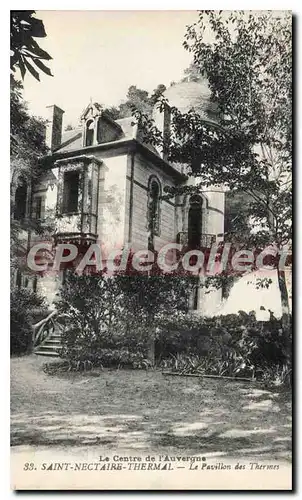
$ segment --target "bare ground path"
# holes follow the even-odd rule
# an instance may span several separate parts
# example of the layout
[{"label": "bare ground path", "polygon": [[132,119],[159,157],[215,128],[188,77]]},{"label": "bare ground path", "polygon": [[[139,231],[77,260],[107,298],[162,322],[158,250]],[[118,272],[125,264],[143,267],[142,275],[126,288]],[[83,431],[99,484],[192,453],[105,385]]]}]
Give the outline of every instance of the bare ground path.
[{"label": "bare ground path", "polygon": [[34,356],[11,359],[11,442],[14,451],[30,448],[90,448],[94,446],[100,451],[148,453],[164,453],[190,455],[199,455],[237,459],[278,460],[289,463],[291,458],[291,404],[289,395],[267,390],[250,383],[180,377],[164,377],[159,371],[102,371],[99,377],[83,374],[50,376],[43,373],[42,366],[46,359]]}]

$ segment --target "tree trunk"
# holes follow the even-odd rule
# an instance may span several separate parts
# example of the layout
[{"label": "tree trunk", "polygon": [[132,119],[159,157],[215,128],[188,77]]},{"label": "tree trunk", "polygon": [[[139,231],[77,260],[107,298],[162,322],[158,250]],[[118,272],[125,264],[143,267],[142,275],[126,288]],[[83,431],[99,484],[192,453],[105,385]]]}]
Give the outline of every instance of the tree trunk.
[{"label": "tree trunk", "polygon": [[283,333],[285,344],[285,349],[287,356],[291,356],[291,350],[290,333],[291,323],[290,318],[289,301],[288,292],[286,282],[285,271],[277,267],[278,284],[279,286],[281,301],[281,310],[282,314],[281,321]]},{"label": "tree trunk", "polygon": [[148,346],[148,359],[153,367],[155,364],[155,339],[154,330],[152,327],[149,329]]},{"label": "tree trunk", "polygon": [[278,283],[279,287],[281,299],[282,315],[282,322],[284,316],[285,321],[288,321],[290,312],[289,309],[289,300],[287,288],[285,275],[285,271],[280,269],[278,266],[277,269]]}]

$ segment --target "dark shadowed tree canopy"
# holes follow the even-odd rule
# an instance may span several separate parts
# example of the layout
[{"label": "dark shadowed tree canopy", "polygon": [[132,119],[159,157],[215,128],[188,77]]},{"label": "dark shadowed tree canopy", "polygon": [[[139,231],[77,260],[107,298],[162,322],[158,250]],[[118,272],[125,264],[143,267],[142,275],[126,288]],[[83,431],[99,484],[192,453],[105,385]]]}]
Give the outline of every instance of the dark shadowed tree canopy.
[{"label": "dark shadowed tree canopy", "polygon": [[11,58],[10,62],[11,70],[14,73],[17,67],[20,71],[23,80],[27,70],[30,72],[35,79],[40,80],[39,71],[41,71],[47,75],[52,76],[50,69],[44,64],[44,61],[48,61],[52,59],[48,53],[40,47],[35,38],[42,38],[46,37],[43,21],[34,17],[35,11],[31,11],[11,11],[11,21],[10,42]]},{"label": "dark shadowed tree canopy", "polygon": [[[44,26],[42,21],[33,17],[36,11],[11,11],[11,33],[10,37],[11,59],[10,106],[10,115],[11,175],[10,179],[11,209],[11,260],[12,268],[20,267],[20,263],[17,257],[19,248],[25,243],[20,241],[21,229],[28,231],[32,229],[42,233],[46,226],[42,228],[39,222],[31,221],[30,217],[30,189],[33,181],[37,180],[41,172],[39,166],[39,159],[48,152],[45,142],[45,120],[30,115],[22,96],[23,84],[14,77],[18,68],[23,80],[27,70],[39,81],[39,70],[51,76],[50,69],[44,65],[43,60],[49,61],[52,57],[38,46],[35,38],[42,38],[46,36]],[[23,207],[20,211],[20,195],[23,191]]]}]

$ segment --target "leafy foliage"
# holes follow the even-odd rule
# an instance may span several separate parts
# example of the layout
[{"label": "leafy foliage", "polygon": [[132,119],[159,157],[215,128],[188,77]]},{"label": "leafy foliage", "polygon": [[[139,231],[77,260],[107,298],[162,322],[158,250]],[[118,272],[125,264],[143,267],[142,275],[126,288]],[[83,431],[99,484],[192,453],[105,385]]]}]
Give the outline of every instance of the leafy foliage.
[{"label": "leafy foliage", "polygon": [[[38,221],[30,220],[30,217],[24,217],[20,220],[14,217],[16,205],[15,194],[18,187],[25,184],[27,188],[26,194],[28,195],[32,182],[37,181],[41,173],[39,159],[48,152],[45,143],[45,131],[46,121],[30,115],[22,96],[22,83],[16,80],[14,76],[17,68],[19,68],[23,79],[27,69],[35,78],[39,79],[39,75],[34,65],[47,74],[51,73],[41,60],[51,60],[49,54],[42,50],[33,38],[46,37],[44,26],[42,21],[33,17],[35,11],[11,11],[11,71],[10,104],[11,126],[10,130],[11,158],[11,180],[10,184],[11,192],[11,262],[12,268],[21,267],[19,251],[24,244],[21,231],[43,233],[53,230],[53,222],[51,214],[47,214],[46,219],[42,224]],[[29,209],[27,215],[31,215]],[[29,198],[27,195],[27,205]]]},{"label": "leafy foliage", "polygon": [[[40,176],[39,158],[48,152],[45,142],[45,131],[46,121],[30,115],[22,96],[23,84],[14,78],[14,73],[17,67],[19,68],[23,79],[27,68],[37,79],[38,75],[29,60],[33,62],[43,71],[49,74],[49,70],[45,67],[41,60],[51,60],[50,56],[40,48],[34,38],[47,36],[42,21],[33,17],[36,11],[11,11],[11,64],[10,99],[10,115],[11,119],[10,130],[11,158],[11,208],[14,213],[14,193],[19,184],[25,181],[29,185]],[[12,219],[12,230],[13,240],[23,228],[23,223],[27,226],[29,221],[20,222]]]},{"label": "leafy foliage", "polygon": [[188,301],[192,283],[189,278],[164,274],[162,273],[155,276],[138,275],[128,276],[116,276],[117,282],[123,294],[124,311],[123,314],[135,315],[142,324],[149,324],[150,320],[157,319],[168,314],[173,314],[177,311],[188,311]]},{"label": "leafy foliage", "polygon": [[[98,276],[94,276],[85,275],[79,276],[74,273],[69,271],[66,275],[65,281],[60,290],[60,298],[56,304],[59,313],[65,315],[76,335],[80,335],[83,341],[87,338],[90,342],[94,339],[98,341],[114,322],[122,300],[122,295],[114,278],[102,275]],[[69,342],[74,343],[74,339],[69,338]]]},{"label": "leafy foliage", "polygon": [[196,82],[200,81],[201,77],[202,77],[200,69],[193,63],[192,61],[188,68],[187,67],[184,71],[184,76],[181,81],[183,81],[183,82],[188,80]]},{"label": "leafy foliage", "polygon": [[69,271],[60,292],[60,298],[56,304],[63,327],[62,341],[63,349],[61,355],[67,359],[82,361],[87,360],[94,363],[104,363],[100,360],[104,349],[118,349],[120,353],[126,350],[133,354],[137,354],[145,359],[147,355],[149,343],[157,323],[167,314],[173,314],[179,307],[187,310],[188,283],[183,279],[164,276],[125,276],[85,275],[79,276]]},{"label": "leafy foliage", "polygon": [[48,150],[45,144],[45,121],[30,115],[22,96],[22,84],[11,78],[11,97],[10,101],[11,121],[10,145],[11,151],[10,162],[11,170],[10,187],[11,209],[11,231],[10,235],[11,241],[10,245],[11,249],[11,262],[12,268],[20,267],[22,263],[20,260],[20,250],[24,243],[24,236],[21,231],[32,231],[45,236],[53,231],[54,225],[54,215],[47,210],[44,221],[32,219],[28,216],[21,219],[15,217],[16,202],[15,195],[17,188],[24,183],[27,185],[28,191],[33,182],[38,182],[39,178],[42,173],[39,161],[41,157],[46,154]]},{"label": "leafy foliage", "polygon": [[47,153],[47,148],[45,144],[45,129],[46,123],[44,120],[34,117],[29,114],[25,103],[22,97],[22,84],[11,79],[10,114],[11,112],[11,146],[12,168],[12,182],[14,182],[16,177],[21,174],[28,180],[38,174],[38,160],[40,156]]},{"label": "leafy foliage", "polygon": [[23,80],[27,69],[35,79],[40,80],[39,71],[41,71],[47,75],[52,76],[50,69],[45,65],[43,61],[48,61],[52,59],[50,55],[38,45],[35,38],[42,38],[46,37],[43,21],[34,17],[35,11],[26,10],[28,11],[11,11],[11,24],[10,41],[11,59],[10,63],[12,72],[15,72],[17,66],[20,71]]},{"label": "leafy foliage", "polygon": [[[226,237],[239,240],[241,247],[253,250],[272,245],[279,251],[286,245],[291,243],[292,233],[292,180],[291,176],[292,160],[292,77],[291,16],[285,12],[281,15],[271,12],[255,13],[236,11],[229,12],[215,11],[201,11],[195,24],[188,26],[183,46],[193,54],[193,64],[187,71],[207,79],[211,92],[211,100],[218,106],[219,124],[214,124],[202,119],[194,108],[183,114],[176,107],[170,106],[172,126],[168,156],[171,161],[186,165],[188,175],[196,178],[195,185],[186,187],[192,194],[212,185],[217,185],[231,191],[233,196],[245,197],[244,209],[235,220]],[[163,147],[163,137],[150,118],[137,111],[136,116],[144,130],[146,142]],[[289,304],[284,273],[277,268],[284,320],[288,321]],[[161,95],[156,103],[161,112],[170,103]],[[166,194],[174,196],[184,190],[176,187]]]},{"label": "leafy foliage", "polygon": [[[203,175],[204,164],[211,165],[211,178],[216,183],[221,183],[234,190],[247,193],[252,199],[249,208],[249,215],[253,217],[253,225],[260,228],[258,237],[262,238],[266,235],[266,242],[282,245],[291,240],[291,175],[292,130],[291,121],[292,81],[291,18],[265,13],[261,15],[238,12],[226,13],[207,11],[202,11],[195,26],[188,27],[184,46],[193,53],[195,65],[208,80],[213,98],[218,104],[220,113],[220,124],[225,132],[216,134],[205,145],[199,158],[200,164],[196,166],[198,175]],[[206,43],[206,32],[209,28],[215,36],[215,43]],[[253,237],[257,245],[257,233]]]},{"label": "leafy foliage", "polygon": [[46,306],[44,298],[26,288],[22,288],[12,287],[10,297],[11,305],[10,303],[11,313],[10,323],[11,333],[11,341],[10,346],[11,354],[16,355],[24,354],[29,351],[32,345],[32,327],[33,315],[37,309],[41,311],[46,311]]},{"label": "leafy foliage", "polygon": [[[150,338],[154,339],[156,363],[166,369],[178,370],[182,373],[193,373],[251,377],[267,380],[275,367],[291,367],[291,359],[286,348],[286,338],[290,337],[290,331],[285,333],[280,322],[272,314],[269,322],[256,321],[255,314],[242,313],[212,318],[204,318],[187,314],[187,304],[183,303],[183,312],[179,311],[179,300],[183,292],[182,281],[164,276],[162,282],[159,277],[135,276],[78,276],[68,271],[65,283],[62,288],[60,300],[57,304],[60,316],[59,320],[63,327],[61,356],[68,362],[68,369],[77,370],[84,370],[96,367],[112,367],[147,368],[152,364],[147,361]],[[186,281],[183,277],[183,288]]]},{"label": "leafy foliage", "polygon": [[151,116],[153,109],[155,103],[157,99],[166,89],[166,88],[163,84],[159,84],[150,97],[149,94],[146,90],[139,89],[137,86],[133,85],[130,86],[127,93],[126,100],[119,105],[118,107],[114,106],[106,109],[113,119],[119,119],[133,116],[133,109],[137,110],[141,113]]},{"label": "leafy foliage", "polygon": [[[184,46],[193,53],[196,71],[208,79],[213,99],[218,105],[220,120],[219,126],[203,121],[194,109],[181,114],[177,108],[171,107],[173,130],[170,146],[170,160],[187,164],[189,175],[197,177],[199,186],[191,188],[196,190],[209,185],[222,185],[234,192],[245,193],[249,196],[248,216],[253,217],[253,227],[258,226],[262,229],[254,235],[254,242],[263,244],[263,238],[266,232],[266,243],[286,244],[291,238],[290,226],[291,214],[291,106],[292,98],[291,81],[292,77],[291,60],[291,23],[289,18],[280,18],[267,14],[249,14],[246,19],[244,13],[236,12],[222,14],[215,11],[202,11],[196,24],[188,28]],[[143,114],[136,113],[145,129],[147,140],[159,145],[163,138]],[[210,26],[215,42],[205,43],[205,34]],[[156,104],[161,111],[169,103],[161,95]]]},{"label": "leafy foliage", "polygon": [[260,380],[266,380],[277,367],[287,367],[288,371],[292,365],[285,346],[285,336],[281,323],[273,316],[269,322],[257,322],[253,314],[242,313],[213,318],[189,318],[183,317],[167,319],[158,331],[157,338],[157,352],[163,368],[182,373],[212,374],[216,375],[231,376],[255,377]]},{"label": "leafy foliage", "polygon": [[150,362],[141,351],[132,352],[126,348],[117,349],[115,348],[103,348],[96,351],[91,350],[87,351],[77,349],[65,351],[64,349],[61,356],[67,357],[68,361],[65,365],[65,369],[76,371],[83,371],[90,370],[95,367],[106,368],[147,369],[151,367]]}]

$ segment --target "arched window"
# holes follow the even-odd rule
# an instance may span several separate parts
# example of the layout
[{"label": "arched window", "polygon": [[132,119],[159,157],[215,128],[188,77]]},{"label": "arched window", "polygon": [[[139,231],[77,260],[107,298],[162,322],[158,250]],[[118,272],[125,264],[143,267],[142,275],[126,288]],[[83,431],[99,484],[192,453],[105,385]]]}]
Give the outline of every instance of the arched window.
[{"label": "arched window", "polygon": [[201,196],[197,195],[193,195],[190,199],[190,206],[188,216],[188,245],[190,249],[195,249],[201,246],[202,224],[202,200]]},{"label": "arched window", "polygon": [[14,218],[18,220],[20,220],[24,219],[26,215],[27,199],[27,184],[26,182],[23,178],[20,182],[19,180],[19,185],[16,190],[15,197]]},{"label": "arched window", "polygon": [[86,146],[90,146],[93,145],[94,139],[94,120],[88,120],[86,124],[86,129],[85,144]]},{"label": "arched window", "polygon": [[154,249],[154,236],[160,234],[160,206],[161,188],[159,180],[153,176],[149,178],[148,193],[148,211],[147,215],[148,229],[148,245],[150,250]]}]

